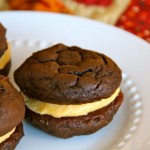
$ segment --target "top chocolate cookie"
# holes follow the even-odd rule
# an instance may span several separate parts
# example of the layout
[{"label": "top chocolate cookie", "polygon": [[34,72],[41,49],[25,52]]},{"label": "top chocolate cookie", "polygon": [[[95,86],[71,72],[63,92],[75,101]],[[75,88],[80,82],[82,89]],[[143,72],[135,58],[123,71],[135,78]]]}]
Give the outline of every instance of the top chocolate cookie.
[{"label": "top chocolate cookie", "polygon": [[20,94],[13,86],[9,81],[7,77],[0,76],[0,136],[2,136],[7,133],[11,131],[11,130],[19,124],[20,124],[24,117],[25,111],[24,101],[22,96]]},{"label": "top chocolate cookie", "polygon": [[4,52],[7,48],[7,44],[5,36],[6,34],[6,30],[0,22],[0,58],[2,56]]},{"label": "top chocolate cookie", "polygon": [[103,54],[83,49],[75,46],[69,47],[65,45],[61,44],[56,45],[51,47],[37,52],[27,59],[14,73],[14,77],[15,81],[18,85],[23,93],[29,97],[37,99],[42,101],[59,104],[75,104],[86,103],[101,100],[99,99],[110,97],[120,85],[122,77],[121,76],[121,71],[117,65],[108,57]]}]

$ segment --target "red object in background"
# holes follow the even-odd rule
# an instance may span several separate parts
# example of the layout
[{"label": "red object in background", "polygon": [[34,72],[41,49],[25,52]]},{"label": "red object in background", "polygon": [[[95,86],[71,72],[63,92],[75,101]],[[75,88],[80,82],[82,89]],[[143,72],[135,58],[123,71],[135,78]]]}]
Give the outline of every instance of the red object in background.
[{"label": "red object in background", "polygon": [[93,5],[104,6],[107,7],[105,6],[110,6],[112,4],[113,0],[74,0],[77,2],[82,3],[88,5]]},{"label": "red object in background", "polygon": [[149,42],[150,42],[150,0],[132,0],[128,8],[125,12],[120,18],[116,25],[117,26],[122,28],[132,33],[133,33]]}]

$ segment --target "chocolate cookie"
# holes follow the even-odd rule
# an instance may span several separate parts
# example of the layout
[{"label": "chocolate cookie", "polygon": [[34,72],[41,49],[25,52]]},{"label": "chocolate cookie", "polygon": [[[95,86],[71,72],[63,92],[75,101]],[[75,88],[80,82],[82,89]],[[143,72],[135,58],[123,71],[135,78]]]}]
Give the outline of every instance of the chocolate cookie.
[{"label": "chocolate cookie", "polygon": [[[24,102],[22,97],[19,93],[8,80],[8,78],[6,77],[0,76],[0,136],[3,136],[10,132],[16,127],[15,131],[14,131],[10,137],[1,143],[0,142],[0,147],[4,147],[1,145],[7,145],[8,148],[11,144],[15,146],[15,142],[17,144],[21,138],[23,134],[22,128],[21,125],[20,125],[24,117],[25,111]],[[17,139],[16,140],[16,141],[13,140]],[[8,141],[8,145],[7,143]]]},{"label": "chocolate cookie", "polygon": [[123,95],[120,90],[121,76],[121,71],[120,69],[113,60],[103,54],[80,48],[75,46],[69,47],[60,43],[49,48],[40,51],[35,53],[26,60],[14,73],[14,78],[16,82],[20,88],[25,100],[26,106],[26,118],[28,122],[37,127],[50,134],[63,138],[68,138],[77,135],[89,134],[95,132],[106,125],[110,122],[120,106],[123,100]]},{"label": "chocolate cookie", "polygon": [[0,70],[0,75],[7,76],[10,70],[11,66],[11,59],[5,66],[4,68]]},{"label": "chocolate cookie", "polygon": [[5,38],[6,34],[6,30],[4,26],[0,23],[0,58],[2,56],[4,52],[7,48],[7,44],[6,37]]},{"label": "chocolate cookie", "polygon": [[13,134],[12,132],[12,134],[9,138],[4,141],[5,142],[0,143],[0,150],[14,150],[16,146],[19,142],[20,140],[24,135],[23,129],[23,125],[21,122],[16,128],[14,132]]},{"label": "chocolate cookie", "polygon": [[65,45],[61,44],[57,44],[57,45],[35,53],[30,57],[15,71],[14,76],[15,81],[18,85],[23,93],[29,97],[37,99],[41,101],[58,104],[77,104],[93,102],[101,99],[110,97],[115,91],[119,86],[121,82],[121,71],[117,65],[108,57],[103,54],[83,49],[75,46],[69,47]]},{"label": "chocolate cookie", "polygon": [[[11,63],[10,54],[7,54],[11,52],[7,52],[6,54],[6,51],[10,51],[10,49],[9,49],[7,41],[5,35],[6,37],[6,30],[0,22],[0,74],[6,76],[8,75],[10,69]],[[2,58],[5,56],[5,59]]]},{"label": "chocolate cookie", "polygon": [[123,100],[123,94],[120,92],[118,96],[112,103],[107,106],[103,108],[90,113],[87,115],[76,117],[69,117],[55,118],[49,115],[41,115],[36,113],[32,111],[26,107],[26,117],[27,121],[38,128],[43,130],[48,133],[54,135],[58,137],[65,138],[69,138],[76,135],[83,135],[90,134],[95,132],[101,128],[107,125],[113,118],[113,117],[119,108]]}]

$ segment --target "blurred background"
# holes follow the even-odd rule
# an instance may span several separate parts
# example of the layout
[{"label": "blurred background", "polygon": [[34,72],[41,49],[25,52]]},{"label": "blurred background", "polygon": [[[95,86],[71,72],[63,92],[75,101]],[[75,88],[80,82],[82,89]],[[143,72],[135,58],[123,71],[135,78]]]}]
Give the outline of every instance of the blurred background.
[{"label": "blurred background", "polygon": [[78,15],[83,17],[87,17],[92,19],[110,24],[116,26],[132,33],[150,43],[150,0],[0,0],[0,10],[3,11],[8,11],[15,10],[19,11],[21,10],[42,11],[50,12],[63,13],[73,15]]}]

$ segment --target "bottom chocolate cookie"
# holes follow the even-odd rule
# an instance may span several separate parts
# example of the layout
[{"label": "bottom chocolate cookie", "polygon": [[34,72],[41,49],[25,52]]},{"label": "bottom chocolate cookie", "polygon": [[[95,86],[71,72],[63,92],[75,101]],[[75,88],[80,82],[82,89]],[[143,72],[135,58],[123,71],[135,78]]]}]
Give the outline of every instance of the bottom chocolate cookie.
[{"label": "bottom chocolate cookie", "polygon": [[23,125],[21,122],[16,128],[14,132],[9,138],[4,141],[5,142],[0,143],[0,150],[14,150],[16,146],[24,135],[23,129]]},{"label": "bottom chocolate cookie", "polygon": [[83,135],[90,134],[95,132],[101,128],[107,125],[113,118],[113,117],[119,108],[123,100],[123,94],[120,92],[118,96],[112,103],[105,107],[101,109],[95,111],[83,116],[75,117],[69,117],[55,118],[49,115],[41,115],[34,112],[27,108],[26,109],[26,120],[34,126],[52,135],[62,138],[69,138],[76,135]]},{"label": "bottom chocolate cookie", "polygon": [[10,70],[11,65],[11,61],[10,60],[2,70],[0,70],[0,75],[7,76]]}]

